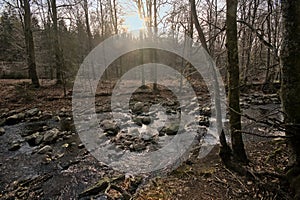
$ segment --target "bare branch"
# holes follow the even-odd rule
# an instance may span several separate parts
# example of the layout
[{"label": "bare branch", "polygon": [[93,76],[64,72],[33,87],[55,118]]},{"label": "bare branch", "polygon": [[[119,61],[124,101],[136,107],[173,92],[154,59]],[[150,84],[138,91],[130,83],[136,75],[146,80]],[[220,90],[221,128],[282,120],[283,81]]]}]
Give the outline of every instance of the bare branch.
[{"label": "bare branch", "polygon": [[261,42],[267,47],[273,51],[276,56],[276,57],[279,61],[278,53],[278,49],[270,43],[264,39],[264,36],[260,33],[259,33],[258,29],[255,28],[250,24],[249,23],[242,20],[237,20],[237,22],[238,22],[245,25],[249,28],[250,28],[251,31],[254,32]]},{"label": "bare branch", "polygon": [[251,132],[244,131],[240,130],[236,130],[236,132],[242,133],[244,134],[251,135],[263,138],[291,138],[291,136],[277,135],[263,135]]}]

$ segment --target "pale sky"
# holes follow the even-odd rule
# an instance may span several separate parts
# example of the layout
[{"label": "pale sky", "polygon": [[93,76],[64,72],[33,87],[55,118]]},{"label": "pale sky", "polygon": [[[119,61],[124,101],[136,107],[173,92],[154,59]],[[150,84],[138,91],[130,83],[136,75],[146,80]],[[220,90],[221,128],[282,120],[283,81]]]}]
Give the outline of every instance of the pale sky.
[{"label": "pale sky", "polygon": [[124,27],[125,25],[128,29],[129,30],[135,30],[142,29],[144,26],[143,22],[140,18],[138,14],[137,13],[134,15],[126,15],[124,18],[125,22],[124,23]]}]

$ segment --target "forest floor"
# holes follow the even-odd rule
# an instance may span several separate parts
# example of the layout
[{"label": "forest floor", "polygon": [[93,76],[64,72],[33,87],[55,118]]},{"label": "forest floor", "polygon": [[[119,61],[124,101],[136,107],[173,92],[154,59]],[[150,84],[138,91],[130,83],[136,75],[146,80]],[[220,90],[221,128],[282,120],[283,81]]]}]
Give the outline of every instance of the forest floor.
[{"label": "forest floor", "polygon": [[[283,177],[288,160],[288,153],[285,139],[277,138],[260,137],[251,135],[245,137],[245,147],[250,163],[246,168],[255,175],[256,181],[251,180],[225,168],[218,155],[219,148],[217,144],[206,157],[201,159],[197,158],[199,148],[195,148],[189,157],[175,169],[152,177],[129,176],[115,171],[97,161],[85,148],[73,127],[69,122],[72,117],[72,96],[71,87],[67,87],[67,96],[64,96],[63,87],[54,85],[53,81],[41,80],[42,87],[38,89],[30,88],[27,80],[0,80],[0,199],[131,199],[146,200],[157,199],[179,200],[222,199],[292,199],[292,193]],[[242,107],[246,114],[257,119],[261,118],[281,108],[276,94],[266,95],[256,91],[252,91],[242,95]],[[95,110],[105,112],[109,111],[110,91],[113,85],[107,81],[107,85],[102,85],[95,100],[101,102]],[[245,119],[244,127],[247,132],[251,132],[264,136],[277,135],[281,133],[261,124],[246,124],[249,119]],[[203,104],[207,101],[207,95],[198,101]],[[205,89],[198,89],[197,95],[205,93]],[[168,99],[169,92],[162,94]]]}]

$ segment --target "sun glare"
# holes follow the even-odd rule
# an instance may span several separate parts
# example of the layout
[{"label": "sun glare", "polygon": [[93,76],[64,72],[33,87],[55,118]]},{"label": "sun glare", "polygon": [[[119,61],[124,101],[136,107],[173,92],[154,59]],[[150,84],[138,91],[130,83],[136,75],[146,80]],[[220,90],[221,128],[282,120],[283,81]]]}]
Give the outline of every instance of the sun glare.
[{"label": "sun glare", "polygon": [[132,15],[128,15],[124,17],[124,25],[123,25],[126,29],[130,31],[134,30],[143,29],[145,27],[144,22],[139,16],[138,14],[134,14]]}]

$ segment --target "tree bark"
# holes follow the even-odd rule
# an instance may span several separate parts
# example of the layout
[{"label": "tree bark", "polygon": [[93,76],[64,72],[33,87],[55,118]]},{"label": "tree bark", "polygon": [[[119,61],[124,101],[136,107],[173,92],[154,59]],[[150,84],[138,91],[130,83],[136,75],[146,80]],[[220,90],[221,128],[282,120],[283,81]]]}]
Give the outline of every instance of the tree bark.
[{"label": "tree bark", "polygon": [[[158,50],[154,49],[154,50],[153,54],[154,53],[153,57],[154,56],[153,60],[154,64],[154,81],[153,90],[156,91],[158,90],[157,83],[157,63],[156,65],[157,59],[157,51]],[[157,17],[157,1],[155,0],[153,0],[153,13],[154,11],[153,15],[154,29],[154,33],[155,37],[157,37],[157,33],[158,29],[157,31],[158,26]]]},{"label": "tree bark", "polygon": [[195,0],[190,0],[191,7],[191,11],[193,16],[193,21],[194,23],[199,36],[200,41],[204,49],[208,52],[209,52],[206,41],[204,34],[199,22],[196,10]]},{"label": "tree bark", "polygon": [[93,47],[92,42],[92,35],[90,27],[89,16],[88,5],[88,1],[86,0],[84,0],[83,5],[85,17],[86,30],[88,38],[88,52],[90,52],[91,51]]},{"label": "tree bark", "polygon": [[288,174],[288,177],[292,187],[295,191],[296,195],[295,199],[300,199],[300,129],[300,58],[299,54],[300,50],[300,1],[296,0],[282,0],[282,8],[283,24],[284,28],[283,35],[284,39],[283,42],[281,55],[282,67],[282,86],[281,90],[283,110],[285,114],[285,122],[287,125],[286,130],[286,134],[291,137],[288,141],[290,147],[292,151],[289,164],[291,168]]},{"label": "tree bark", "polygon": [[49,0],[52,2],[48,5],[51,6],[52,17],[53,27],[53,33],[54,35],[53,42],[55,54],[56,70],[56,74],[57,84],[62,84],[62,72],[61,72],[63,65],[63,59],[62,52],[59,45],[58,25],[57,8],[56,4],[56,0]]},{"label": "tree bark", "polygon": [[242,136],[242,134],[236,131],[241,130],[241,125],[240,104],[239,100],[240,96],[240,89],[239,66],[238,52],[237,29],[237,8],[238,0],[226,0],[227,7],[226,18],[227,45],[228,71],[228,86],[229,110],[229,114],[230,118],[229,118],[231,137],[233,156],[239,161],[243,162],[247,162],[247,158],[244,147]]},{"label": "tree bark", "polygon": [[21,1],[21,5],[23,4],[24,8],[24,28],[25,38],[27,57],[27,62],[29,70],[29,76],[31,79],[32,83],[35,87],[39,87],[40,86],[36,70],[36,68],[35,53],[33,35],[32,33],[31,20],[31,12],[30,7],[29,0],[23,0],[23,3]]}]

